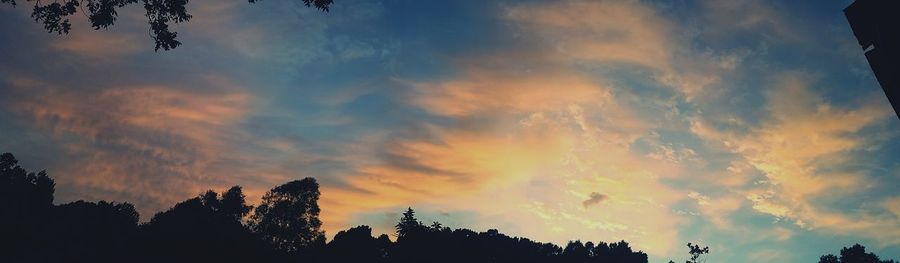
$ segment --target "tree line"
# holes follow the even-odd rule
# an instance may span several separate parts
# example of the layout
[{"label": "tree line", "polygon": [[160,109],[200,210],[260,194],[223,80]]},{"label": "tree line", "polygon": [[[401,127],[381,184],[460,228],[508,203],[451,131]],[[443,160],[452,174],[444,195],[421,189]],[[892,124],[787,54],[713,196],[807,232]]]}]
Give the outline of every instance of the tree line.
[{"label": "tree line", "polygon": [[[446,227],[437,222],[426,224],[418,220],[412,207],[406,210],[395,227],[395,241],[385,234],[373,236],[371,227],[363,225],[337,232],[332,240],[326,241],[319,217],[319,186],[314,178],[306,178],[286,183],[269,190],[256,208],[247,203],[241,187],[235,186],[220,193],[210,190],[176,204],[172,208],[155,214],[149,221],[141,223],[138,213],[132,204],[102,201],[96,202],[77,201],[59,205],[53,205],[55,184],[45,171],[29,172],[20,166],[12,153],[3,153],[0,159],[0,262],[363,262],[384,263],[443,262],[600,263],[647,263],[647,253],[633,250],[625,240],[613,243],[572,241],[563,247],[550,243],[537,242],[523,237],[511,237],[492,229],[484,232]],[[882,261],[859,245],[841,250],[841,256],[827,255],[821,257],[820,263],[896,263],[892,260]],[[690,263],[701,262],[699,257],[710,252],[708,248],[688,243]]]}]

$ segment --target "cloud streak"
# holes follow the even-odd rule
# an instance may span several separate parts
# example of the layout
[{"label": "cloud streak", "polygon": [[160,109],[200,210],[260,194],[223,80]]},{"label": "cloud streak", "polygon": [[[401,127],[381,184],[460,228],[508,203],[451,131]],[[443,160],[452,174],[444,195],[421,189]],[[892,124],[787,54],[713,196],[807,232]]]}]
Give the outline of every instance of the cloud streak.
[{"label": "cloud streak", "polygon": [[582,204],[585,208],[587,208],[591,206],[597,205],[604,201],[604,200],[608,199],[608,196],[596,192],[592,192],[587,200],[583,201]]},{"label": "cloud streak", "polygon": [[[129,86],[100,89],[92,92],[78,91],[35,80],[18,78],[11,81],[14,98],[9,106],[12,110],[33,121],[36,126],[48,131],[63,144],[66,153],[80,160],[58,171],[58,181],[63,189],[91,189],[77,195],[93,199],[113,194],[127,200],[153,200],[144,211],[163,208],[210,185],[215,181],[208,177],[218,159],[228,149],[224,142],[230,136],[227,131],[246,116],[251,96],[238,90],[233,90],[220,93],[199,93],[163,86]],[[224,81],[213,77],[208,80],[214,83]]]},{"label": "cloud streak", "polygon": [[862,130],[889,116],[883,105],[868,104],[855,109],[843,109],[834,107],[812,92],[810,88],[815,78],[803,73],[789,73],[776,78],[772,84],[776,86],[770,93],[768,107],[771,118],[762,125],[743,134],[711,128],[709,123],[698,121],[693,123],[692,131],[709,142],[719,145],[742,156],[742,160],[765,176],[765,180],[749,182],[757,185],[743,194],[752,204],[753,209],[779,219],[790,220],[802,228],[819,229],[844,233],[857,232],[874,238],[885,244],[895,244],[900,241],[895,231],[887,231],[871,222],[878,222],[882,225],[894,225],[900,222],[863,212],[859,214],[845,214],[826,211],[815,201],[826,196],[851,196],[868,190],[871,186],[867,181],[874,180],[867,175],[842,168],[857,158],[852,152],[872,143],[861,135]]},{"label": "cloud streak", "polygon": [[[897,184],[897,124],[856,46],[835,36],[851,34],[842,17],[832,18],[821,10],[843,8],[831,3],[774,3],[764,0],[738,4],[721,1],[654,2],[629,0],[478,3],[465,1],[441,2],[442,8],[410,2],[337,3],[329,14],[294,12],[287,1],[209,4],[195,8],[196,19],[177,28],[186,44],[173,52],[156,54],[133,43],[148,43],[132,26],[145,30],[140,12],[122,17],[121,31],[77,32],[64,38],[25,35],[0,44],[1,97],[0,115],[11,120],[0,124],[0,147],[29,156],[49,155],[48,170],[59,182],[59,200],[104,199],[135,202],[145,218],[208,188],[221,189],[240,183],[254,202],[269,188],[294,179],[315,176],[322,184],[322,216],[328,234],[362,223],[389,234],[397,213],[412,205],[425,220],[438,220],[451,227],[490,228],[543,241],[624,239],[650,254],[652,261],[665,261],[683,253],[684,241],[704,241],[716,250],[710,261],[746,262],[755,258],[794,262],[817,257],[822,247],[862,240],[890,253],[897,249],[900,209],[893,186]],[[32,22],[22,14],[0,17],[0,28],[19,34],[9,21]],[[845,73],[845,66],[867,70],[856,74]],[[811,249],[807,240],[821,242]]]}]

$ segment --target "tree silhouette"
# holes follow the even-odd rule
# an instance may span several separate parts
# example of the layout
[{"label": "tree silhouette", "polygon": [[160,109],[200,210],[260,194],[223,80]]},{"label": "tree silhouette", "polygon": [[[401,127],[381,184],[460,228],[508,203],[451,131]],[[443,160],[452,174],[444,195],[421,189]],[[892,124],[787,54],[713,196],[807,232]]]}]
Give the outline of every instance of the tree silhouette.
[{"label": "tree silhouette", "polygon": [[579,239],[574,241],[570,241],[563,250],[563,257],[565,261],[570,262],[586,262],[590,257],[590,251]]},{"label": "tree silhouette", "polygon": [[[269,190],[245,226],[243,219],[253,208],[247,204],[241,187],[235,186],[220,194],[209,190],[156,214],[146,223],[138,225],[139,216],[134,207],[127,203],[77,201],[57,206],[52,205],[54,186],[53,181],[45,172],[33,173],[21,168],[12,153],[0,154],[0,208],[4,213],[0,218],[0,262],[154,262],[290,262],[459,263],[648,263],[647,253],[633,250],[625,240],[612,243],[572,240],[563,248],[554,244],[534,241],[527,238],[508,236],[495,229],[479,232],[464,228],[452,229],[436,221],[427,227],[417,219],[412,208],[406,210],[396,225],[397,241],[393,242],[384,234],[374,238],[370,226],[359,226],[338,232],[327,245],[318,216],[319,185],[312,177],[290,182]],[[858,244],[841,249],[839,256],[829,254],[820,257],[819,263],[897,263],[893,260],[882,260]],[[710,248],[688,243],[690,257],[687,263],[703,262],[701,257],[709,253]]]},{"label": "tree silhouette", "polygon": [[47,239],[45,245],[51,253],[45,253],[48,258],[45,262],[121,262],[123,258],[130,258],[137,245],[138,225],[139,215],[134,206],[128,203],[115,203],[100,201],[96,203],[81,201],[74,202],[54,207],[53,212],[53,222],[49,228],[51,238]]},{"label": "tree silhouette", "polygon": [[[701,248],[698,244],[687,243],[687,247],[689,248],[689,252],[690,256],[689,260],[685,261],[687,263],[693,263],[704,262],[706,261],[700,259],[702,255],[707,254],[709,253],[709,249],[710,248],[706,247]],[[670,260],[669,263],[675,263],[674,261]]]},{"label": "tree silhouette", "polygon": [[55,190],[55,182],[47,176],[46,171],[41,171],[37,173],[32,172],[28,172],[18,164],[18,160],[10,153],[3,153],[0,157],[0,198],[2,198],[4,210],[25,216],[42,213],[51,208],[53,200],[53,194]]},{"label": "tree silhouette", "polygon": [[254,208],[246,204],[245,197],[240,186],[234,186],[224,193],[220,199],[217,193],[211,189],[199,196],[200,199],[205,207],[229,217],[238,222]]},{"label": "tree silhouette", "polygon": [[251,206],[246,204],[245,197],[240,186],[234,186],[222,194],[220,201],[220,209],[222,213],[226,215],[231,216],[234,220],[239,221],[250,212],[254,208]]},{"label": "tree silhouette", "polygon": [[44,170],[37,173],[27,171],[18,164],[18,160],[10,153],[3,153],[0,157],[0,212],[0,244],[7,244],[0,247],[0,254],[13,260],[25,260],[42,254],[37,248],[44,242],[48,233],[44,233],[51,217],[51,213],[55,184],[53,180],[48,177]]},{"label": "tree silhouette", "polygon": [[319,218],[320,209],[317,202],[320,195],[318,182],[312,178],[305,178],[301,180],[292,181],[272,189],[265,194],[261,203],[255,210],[250,222],[251,228],[279,250],[289,253],[296,253],[307,248],[319,247],[325,244],[324,231],[321,230],[321,222]]},{"label": "tree silhouette", "polygon": [[689,260],[685,262],[688,263],[694,263],[705,262],[705,260],[701,261],[700,259],[702,255],[710,253],[709,252],[709,247],[705,247],[701,248],[700,246],[696,244],[688,243],[687,246],[689,249],[689,253],[691,256]]},{"label": "tree silhouette", "polygon": [[859,244],[856,244],[848,248],[848,247],[841,248],[840,257],[836,256],[832,254],[824,255],[820,257],[819,263],[897,263],[893,260],[882,260],[875,254],[866,252],[865,247]]},{"label": "tree silhouette", "polygon": [[824,255],[820,257],[819,263],[839,263],[841,262],[839,258],[837,256],[830,254],[826,255]]},{"label": "tree silhouette", "polygon": [[415,262],[434,254],[433,248],[440,245],[433,244],[429,244],[426,228],[415,216],[415,212],[412,208],[408,208],[395,226],[395,230],[397,238],[397,244],[392,251],[391,259],[395,262]]},{"label": "tree silhouette", "polygon": [[466,229],[451,229],[436,222],[426,227],[415,217],[415,211],[409,207],[403,214],[396,225],[397,241],[389,250],[389,262],[405,263],[410,262],[425,262],[444,263],[467,262],[502,263],[506,262],[527,263],[533,262],[586,263],[646,263],[648,259],[645,253],[632,250],[627,242],[623,241],[614,243],[571,241],[565,249],[550,243],[542,243],[523,238],[506,236],[494,228],[481,233]]},{"label": "tree silhouette", "polygon": [[390,245],[390,241],[385,234],[377,239],[372,236],[372,229],[368,226],[358,226],[347,230],[338,232],[334,237],[332,241],[327,244],[325,258],[333,262],[387,262],[387,252]]},{"label": "tree silhouette", "polygon": [[425,229],[424,225],[415,218],[415,214],[414,210],[410,207],[404,212],[402,217],[398,223],[395,227],[396,233],[398,240],[406,237],[412,234],[415,234],[424,230]]},{"label": "tree silhouette", "polygon": [[[170,25],[189,21],[192,17],[185,8],[190,0],[60,0],[49,3],[44,3],[40,0],[24,0],[28,2],[33,2],[34,6],[31,16],[36,22],[43,24],[44,29],[51,33],[68,34],[72,26],[68,17],[80,11],[86,15],[94,30],[105,29],[114,24],[118,17],[118,9],[133,4],[142,3],[145,10],[145,15],[148,20],[150,36],[155,42],[154,50],[158,51],[160,48],[167,50],[178,47],[181,43],[177,39],[177,33],[170,30]],[[299,0],[307,7],[312,7],[327,12],[334,0]],[[16,7],[16,0],[0,0],[0,3],[8,3]],[[260,0],[247,0],[251,3],[255,3]]]},{"label": "tree silhouette", "polygon": [[608,244],[601,242],[595,246],[592,255],[597,259],[593,262],[647,262],[648,258],[646,254],[641,251],[633,251],[629,244],[623,240]]},{"label": "tree silhouette", "polygon": [[[141,226],[141,250],[138,257],[144,262],[164,262],[175,260],[185,262],[265,262],[273,259],[279,255],[269,249],[267,244],[242,224],[239,217],[231,210],[221,208],[226,199],[219,199],[217,193],[211,190],[200,195],[177,204],[172,208],[166,211],[158,213],[147,223]],[[235,196],[242,196],[239,187],[233,187],[230,191]],[[243,199],[230,202],[244,203]]]}]

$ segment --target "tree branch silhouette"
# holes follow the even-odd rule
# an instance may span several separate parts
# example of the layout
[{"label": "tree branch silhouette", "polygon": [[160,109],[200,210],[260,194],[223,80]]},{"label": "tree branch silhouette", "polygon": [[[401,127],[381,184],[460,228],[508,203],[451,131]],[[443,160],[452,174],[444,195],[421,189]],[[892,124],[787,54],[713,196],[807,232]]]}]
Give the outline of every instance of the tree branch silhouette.
[{"label": "tree branch silhouette", "polygon": [[[170,25],[187,22],[192,18],[186,7],[190,0],[58,0],[51,3],[44,3],[40,0],[24,0],[33,3],[33,10],[31,16],[37,23],[43,24],[43,28],[49,33],[68,34],[73,26],[68,17],[80,11],[84,13],[83,7],[87,7],[87,17],[93,30],[105,29],[115,24],[118,17],[117,9],[133,4],[142,3],[148,21],[150,38],[155,42],[154,51],[174,49],[182,44],[177,38],[179,33],[170,30]],[[328,12],[334,0],[299,0],[305,6]],[[8,3],[15,7],[17,4],[16,0],[0,0],[0,3]],[[255,3],[262,0],[248,0],[249,3]]]}]

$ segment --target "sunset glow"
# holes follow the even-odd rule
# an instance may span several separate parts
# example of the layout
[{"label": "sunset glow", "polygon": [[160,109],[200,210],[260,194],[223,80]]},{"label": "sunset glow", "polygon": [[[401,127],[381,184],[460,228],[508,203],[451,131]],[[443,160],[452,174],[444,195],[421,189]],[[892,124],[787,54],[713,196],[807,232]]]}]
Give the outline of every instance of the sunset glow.
[{"label": "sunset glow", "polygon": [[224,190],[233,185],[243,185],[248,202],[255,203],[273,186],[304,177],[315,177],[321,185],[322,222],[329,239],[337,231],[365,223],[379,233],[390,233],[405,208],[414,207],[423,221],[483,231],[489,229],[559,244],[572,240],[625,240],[648,254],[652,263],[683,257],[685,242],[710,245],[709,262],[814,262],[818,257],[859,241],[884,258],[900,258],[900,123],[869,67],[841,11],[850,1],[337,1],[328,13],[281,7],[297,4],[287,0],[266,0],[248,7],[246,1],[191,2],[194,19],[177,27],[183,47],[154,53],[141,8],[124,8],[115,27],[95,32],[84,19],[74,19],[70,35],[47,34],[31,19],[28,7],[0,7],[0,152],[14,152],[26,169],[46,169],[56,180],[56,202],[114,200],[134,203],[144,222],[156,213],[208,189]]}]

